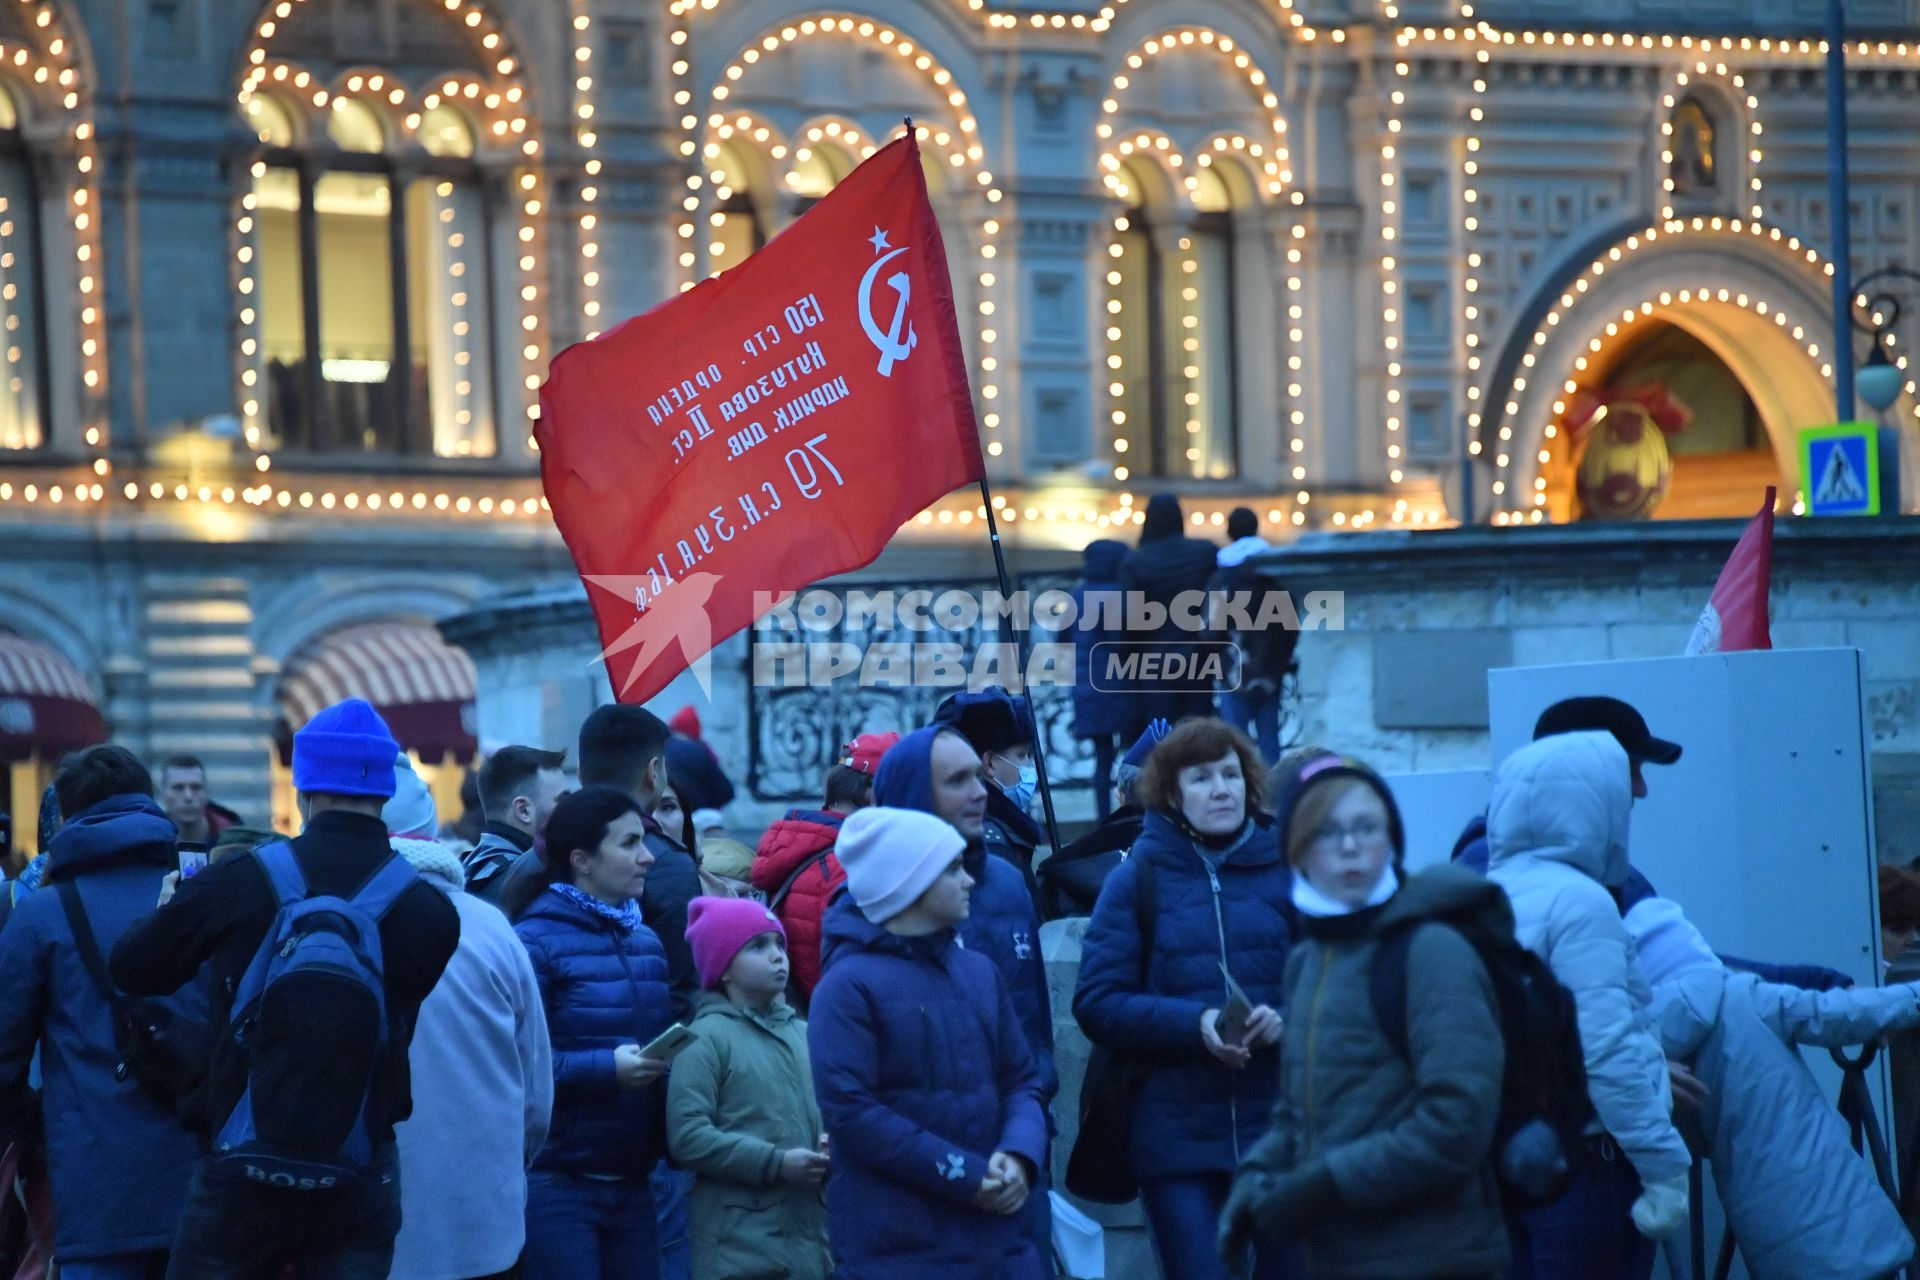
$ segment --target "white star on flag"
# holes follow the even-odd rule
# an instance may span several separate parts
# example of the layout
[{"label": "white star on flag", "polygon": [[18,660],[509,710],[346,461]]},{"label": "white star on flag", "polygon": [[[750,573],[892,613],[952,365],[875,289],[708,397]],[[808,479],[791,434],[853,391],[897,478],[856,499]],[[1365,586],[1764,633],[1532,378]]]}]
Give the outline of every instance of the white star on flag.
[{"label": "white star on flag", "polygon": [[869,240],[877,255],[891,248],[886,231],[876,226],[874,230],[874,234]]}]

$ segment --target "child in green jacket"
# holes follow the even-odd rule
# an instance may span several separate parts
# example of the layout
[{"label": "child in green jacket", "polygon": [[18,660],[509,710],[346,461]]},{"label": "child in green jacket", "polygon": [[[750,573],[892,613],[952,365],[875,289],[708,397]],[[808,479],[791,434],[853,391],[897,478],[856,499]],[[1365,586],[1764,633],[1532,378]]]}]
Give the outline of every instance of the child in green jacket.
[{"label": "child in green jacket", "polygon": [[783,1000],[789,974],[784,927],[766,907],[752,900],[700,897],[690,903],[686,935],[704,990],[692,1026],[699,1038],[674,1062],[668,1090],[668,1137],[673,1159],[696,1174],[692,1198],[693,1272],[702,1280],[737,1280],[773,1276],[802,1280],[825,1280],[831,1269],[823,1191],[828,1165],[808,1057],[806,1025]]}]

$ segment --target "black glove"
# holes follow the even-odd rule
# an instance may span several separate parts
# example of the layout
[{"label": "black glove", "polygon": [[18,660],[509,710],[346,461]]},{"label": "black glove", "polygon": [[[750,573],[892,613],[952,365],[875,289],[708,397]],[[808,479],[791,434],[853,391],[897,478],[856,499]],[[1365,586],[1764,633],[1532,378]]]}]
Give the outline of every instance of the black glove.
[{"label": "black glove", "polygon": [[1236,1179],[1221,1218],[1218,1245],[1223,1262],[1233,1274],[1244,1274],[1250,1245],[1258,1238],[1296,1238],[1307,1224],[1338,1203],[1337,1187],[1323,1162],[1316,1160],[1304,1166],[1279,1174],[1244,1170]]}]

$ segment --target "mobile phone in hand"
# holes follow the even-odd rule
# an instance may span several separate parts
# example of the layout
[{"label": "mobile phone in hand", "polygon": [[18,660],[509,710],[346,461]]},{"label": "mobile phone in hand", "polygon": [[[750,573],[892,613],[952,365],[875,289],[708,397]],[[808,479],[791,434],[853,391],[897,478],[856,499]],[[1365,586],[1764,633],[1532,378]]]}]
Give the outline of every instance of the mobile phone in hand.
[{"label": "mobile phone in hand", "polygon": [[179,873],[183,881],[197,874],[209,865],[210,854],[206,845],[194,842],[181,842],[177,847]]},{"label": "mobile phone in hand", "polygon": [[677,1023],[669,1027],[640,1049],[641,1057],[669,1063],[699,1037],[683,1024]]},{"label": "mobile phone in hand", "polygon": [[1216,1031],[1223,1044],[1238,1046],[1244,1041],[1248,1021],[1252,1012],[1252,1005],[1245,992],[1233,978],[1222,961],[1220,967],[1225,983],[1227,994],[1216,1023]]}]

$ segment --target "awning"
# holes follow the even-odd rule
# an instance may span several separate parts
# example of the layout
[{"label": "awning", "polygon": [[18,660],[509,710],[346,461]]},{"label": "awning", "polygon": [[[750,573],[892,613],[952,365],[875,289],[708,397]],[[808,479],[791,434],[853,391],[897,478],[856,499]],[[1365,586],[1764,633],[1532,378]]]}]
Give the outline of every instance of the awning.
[{"label": "awning", "polygon": [[[296,655],[285,667],[280,681],[279,701],[289,734],[323,708],[350,697],[364,698],[378,709],[401,746],[417,753],[425,761],[432,764],[450,755],[459,763],[470,763],[477,750],[474,707],[476,672],[468,655],[447,644],[432,626],[410,623],[379,623],[350,628],[327,635]],[[290,751],[290,737],[282,744],[283,755]]]},{"label": "awning", "polygon": [[49,758],[108,740],[108,732],[85,676],[65,657],[45,645],[14,634],[0,633],[0,761],[12,762],[38,755]]}]

